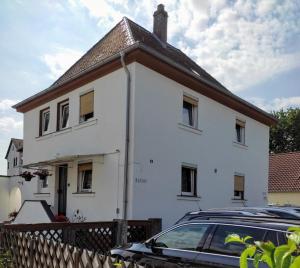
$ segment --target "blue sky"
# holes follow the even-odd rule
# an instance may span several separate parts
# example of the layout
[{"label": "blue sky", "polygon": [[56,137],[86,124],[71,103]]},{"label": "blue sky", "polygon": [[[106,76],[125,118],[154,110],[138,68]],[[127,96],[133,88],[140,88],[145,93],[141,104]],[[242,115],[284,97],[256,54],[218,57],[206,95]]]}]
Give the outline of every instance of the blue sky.
[{"label": "blue sky", "polygon": [[22,138],[22,114],[17,113],[9,107],[17,102],[48,87],[72,64],[125,15],[151,31],[152,27],[152,15],[158,3],[164,3],[169,14],[168,29],[168,41],[182,50],[232,91],[238,95],[268,111],[291,107],[300,107],[300,0],[277,1],[273,0],[227,0],[163,0],[159,1],[139,0],[67,0],[63,1],[47,0],[2,0],[0,4],[0,80],[0,174],[6,174],[5,153],[11,137]]}]

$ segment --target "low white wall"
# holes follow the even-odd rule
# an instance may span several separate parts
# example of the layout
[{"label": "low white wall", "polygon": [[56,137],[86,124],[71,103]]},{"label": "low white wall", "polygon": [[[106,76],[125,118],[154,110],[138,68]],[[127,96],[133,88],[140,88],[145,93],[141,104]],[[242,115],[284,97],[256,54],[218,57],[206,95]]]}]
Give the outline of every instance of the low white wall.
[{"label": "low white wall", "polygon": [[46,211],[40,201],[25,201],[13,223],[14,224],[25,224],[46,223],[51,223],[51,221]]},{"label": "low white wall", "polygon": [[0,222],[4,221],[8,219],[9,207],[9,177],[4,176],[0,176]]}]

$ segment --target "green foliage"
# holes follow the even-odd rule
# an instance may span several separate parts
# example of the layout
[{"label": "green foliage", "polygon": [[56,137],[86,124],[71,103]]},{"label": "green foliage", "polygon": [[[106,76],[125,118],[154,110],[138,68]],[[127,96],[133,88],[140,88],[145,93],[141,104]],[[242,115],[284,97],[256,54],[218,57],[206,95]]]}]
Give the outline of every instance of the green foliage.
[{"label": "green foliage", "polygon": [[12,260],[11,255],[9,251],[3,252],[0,251],[0,268],[8,268],[12,267]]},{"label": "green foliage", "polygon": [[240,243],[245,245],[245,249],[242,253],[240,259],[240,268],[248,268],[248,258],[252,258],[254,267],[258,268],[260,263],[262,262],[267,264],[269,268],[300,268],[300,227],[289,227],[287,237],[288,243],[284,245],[276,246],[270,241],[264,242],[258,241],[254,241],[254,243],[247,243],[252,238],[248,236],[243,238],[236,234],[232,234],[226,237],[225,243]]},{"label": "green foliage", "polygon": [[270,127],[270,151],[275,153],[288,152],[296,151],[300,151],[300,108],[290,108],[286,111],[282,110],[276,112],[272,112],[273,115],[278,121],[277,125]]}]

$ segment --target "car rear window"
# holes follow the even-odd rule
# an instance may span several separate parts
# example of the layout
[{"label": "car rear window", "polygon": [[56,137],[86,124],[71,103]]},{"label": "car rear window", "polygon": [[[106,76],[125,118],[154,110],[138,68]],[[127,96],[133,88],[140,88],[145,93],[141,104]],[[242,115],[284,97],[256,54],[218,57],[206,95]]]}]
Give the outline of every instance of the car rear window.
[{"label": "car rear window", "polygon": [[[213,236],[209,249],[210,252],[218,253],[222,254],[240,256],[241,252],[244,250],[244,246],[242,244],[238,243],[231,243],[225,244],[225,239],[228,235],[233,234],[237,234],[241,236],[242,237],[250,236],[253,238],[252,241],[257,240],[263,240],[266,233],[266,231],[262,229],[247,227],[241,226],[223,225],[219,225],[216,230]],[[251,240],[248,241],[251,242]]]}]

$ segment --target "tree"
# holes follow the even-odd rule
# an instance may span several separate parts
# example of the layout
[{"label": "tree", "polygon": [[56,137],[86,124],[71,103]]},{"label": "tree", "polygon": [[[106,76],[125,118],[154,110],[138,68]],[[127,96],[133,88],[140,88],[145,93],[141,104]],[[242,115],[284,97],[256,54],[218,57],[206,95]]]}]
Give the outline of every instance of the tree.
[{"label": "tree", "polygon": [[270,152],[276,153],[287,152],[300,151],[300,108],[290,108],[285,111],[282,109],[276,112],[272,112],[273,115],[278,121],[277,125],[270,127]]}]

